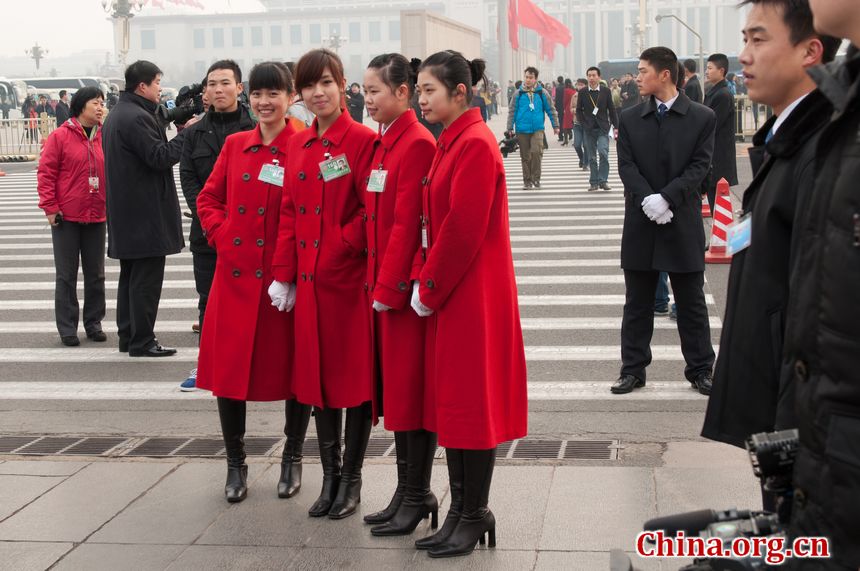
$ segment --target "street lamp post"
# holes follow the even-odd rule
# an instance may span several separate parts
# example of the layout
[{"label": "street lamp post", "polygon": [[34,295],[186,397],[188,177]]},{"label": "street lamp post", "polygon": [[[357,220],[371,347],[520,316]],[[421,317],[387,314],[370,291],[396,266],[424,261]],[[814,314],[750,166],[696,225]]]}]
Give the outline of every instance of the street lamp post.
[{"label": "street lamp post", "polygon": [[47,55],[48,51],[43,48],[37,43],[29,49],[25,50],[25,54],[35,61],[36,70],[38,71],[40,67],[40,61]]},{"label": "street lamp post", "polygon": [[121,26],[121,43],[119,51],[119,62],[123,69],[126,67],[126,59],[130,46],[130,31],[129,20],[134,16],[134,12],[139,12],[142,8],[144,4],[144,0],[102,0],[101,4],[106,13]]},{"label": "street lamp post", "polygon": [[657,15],[655,19],[658,24],[664,19],[672,18],[676,20],[698,39],[699,47],[699,73],[703,74],[702,77],[704,77],[705,70],[704,61],[704,49],[702,36],[691,27],[683,20],[675,14],[668,14],[664,15]]},{"label": "street lamp post", "polygon": [[340,48],[344,46],[349,40],[345,37],[342,37],[339,32],[334,32],[336,33],[331,34],[327,40],[328,46],[331,49],[337,54]]}]

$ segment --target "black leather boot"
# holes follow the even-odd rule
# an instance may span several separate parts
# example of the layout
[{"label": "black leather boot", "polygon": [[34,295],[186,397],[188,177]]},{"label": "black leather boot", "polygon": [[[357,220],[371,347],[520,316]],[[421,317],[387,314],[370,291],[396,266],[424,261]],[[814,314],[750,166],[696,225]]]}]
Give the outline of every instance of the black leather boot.
[{"label": "black leather boot", "polygon": [[433,535],[418,540],[414,543],[417,549],[431,549],[437,547],[449,538],[454,531],[459,521],[463,509],[464,489],[464,477],[463,450],[450,448],[446,450],[446,455],[449,478],[449,487],[451,500],[449,509],[442,527]]},{"label": "black leather boot", "polygon": [[397,479],[397,485],[393,495],[387,507],[380,511],[364,516],[364,522],[368,524],[381,524],[390,520],[394,515],[401,503],[405,492],[407,476],[408,432],[404,431],[395,431],[394,436],[396,457]]},{"label": "black leather boot", "polygon": [[450,557],[470,554],[478,543],[485,544],[485,534],[488,535],[488,546],[492,548],[496,545],[494,514],[487,507],[494,466],[496,449],[487,450],[463,450],[464,480],[464,489],[463,512],[453,533],[441,544],[429,550],[428,555],[435,558]]},{"label": "black leather boot", "polygon": [[372,528],[371,533],[375,536],[396,536],[412,534],[421,520],[429,516],[431,517],[431,528],[435,529],[438,525],[438,500],[431,490],[430,485],[433,461],[436,448],[436,434],[423,430],[408,431],[408,462],[407,485],[404,499],[394,516],[385,524]]},{"label": "black leather boot", "polygon": [[328,514],[337,493],[341,475],[341,443],[340,439],[342,420],[342,409],[329,409],[315,409],[315,422],[320,452],[320,456],[323,472],[323,480],[320,495],[311,507],[308,512],[311,517],[321,517]]},{"label": "black leather boot", "polygon": [[233,503],[240,502],[247,497],[247,480],[248,468],[245,462],[244,439],[246,415],[246,403],[242,401],[219,397],[217,399],[219,415],[226,452],[228,469],[225,487],[225,495],[228,502]]},{"label": "black leather boot", "polygon": [[336,497],[328,513],[329,519],[342,519],[354,514],[360,501],[360,494],[362,483],[361,472],[372,424],[370,402],[347,409],[344,457],[343,469]]},{"label": "black leather boot", "polygon": [[289,498],[297,494],[301,487],[302,471],[303,446],[310,417],[311,407],[300,403],[294,399],[285,403],[285,429],[286,441],[283,452],[281,466],[281,472],[277,488],[279,498]]}]

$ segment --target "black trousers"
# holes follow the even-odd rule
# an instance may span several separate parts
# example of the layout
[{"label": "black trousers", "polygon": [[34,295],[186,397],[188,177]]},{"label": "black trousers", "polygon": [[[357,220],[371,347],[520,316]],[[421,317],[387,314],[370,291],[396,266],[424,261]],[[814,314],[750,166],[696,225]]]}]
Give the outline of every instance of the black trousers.
[{"label": "black trousers", "polygon": [[117,325],[120,346],[127,344],[130,351],[145,351],[155,344],[154,328],[163,284],[165,256],[147,258],[131,259],[120,259],[121,270],[118,283],[117,302]]},{"label": "black trousers", "polygon": [[192,252],[193,260],[193,267],[196,290],[199,296],[198,304],[199,316],[199,323],[201,335],[204,322],[204,317],[209,295],[214,278],[215,270],[217,259],[217,254],[213,253],[200,253]]},{"label": "black trousers", "polygon": [[83,271],[84,285],[84,329],[88,335],[102,330],[102,321],[106,313],[105,290],[105,244],[106,222],[91,224],[63,221],[59,226],[51,226],[54,261],[56,273],[55,294],[55,313],[57,328],[60,336],[73,336],[77,334],[80,311],[77,293],[77,280],[79,261]]},{"label": "black trousers", "polygon": [[[682,273],[668,272],[677,306],[677,322],[683,356],[686,362],[685,373],[686,380],[693,380],[699,375],[712,370],[715,358],[711,337],[708,314],[703,288],[704,272]],[[650,346],[654,325],[654,297],[659,275],[659,271],[625,271],[626,298],[621,333],[622,375],[632,375],[642,380],[646,380],[646,367],[653,361]]]}]

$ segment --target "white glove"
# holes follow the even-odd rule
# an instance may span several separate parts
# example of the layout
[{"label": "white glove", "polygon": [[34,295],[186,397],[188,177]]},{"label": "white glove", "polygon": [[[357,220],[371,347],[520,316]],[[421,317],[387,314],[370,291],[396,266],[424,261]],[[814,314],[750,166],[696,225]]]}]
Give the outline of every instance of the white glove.
[{"label": "white glove", "polygon": [[268,293],[272,301],[272,305],[280,311],[290,312],[294,307],[296,299],[296,288],[294,284],[283,282],[273,281],[268,288]]},{"label": "white glove", "polygon": [[423,305],[420,300],[419,291],[419,282],[415,281],[413,284],[413,291],[411,301],[411,306],[419,317],[427,317],[433,314],[433,310]]},{"label": "white glove", "polygon": [[378,312],[384,312],[388,311],[392,309],[391,307],[381,303],[382,302],[374,301],[373,304],[373,309]]},{"label": "white glove", "polygon": [[670,209],[662,216],[653,221],[660,225],[668,224],[671,221],[674,215],[672,210]]},{"label": "white glove", "polygon": [[642,205],[643,212],[648,216],[650,220],[655,221],[660,218],[669,210],[670,206],[669,204],[662,195],[658,193],[655,193],[648,196],[643,200]]}]

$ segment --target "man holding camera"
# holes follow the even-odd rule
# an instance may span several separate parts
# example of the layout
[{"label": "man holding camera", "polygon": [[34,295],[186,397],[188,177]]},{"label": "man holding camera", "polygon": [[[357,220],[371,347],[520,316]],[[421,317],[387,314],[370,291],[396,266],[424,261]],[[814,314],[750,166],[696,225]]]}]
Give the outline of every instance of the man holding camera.
[{"label": "man holding camera", "polygon": [[160,357],[174,355],[177,350],[161,346],[153,334],[163,282],[166,255],[179,253],[184,246],[180,209],[171,167],[179,161],[184,137],[180,135],[168,142],[163,125],[156,116],[159,105],[162,72],[155,64],[142,60],[130,65],[125,72],[126,89],[104,124],[104,149],[107,185],[108,256],[121,261],[117,297],[117,322],[120,351],[135,357]]},{"label": "man holding camera", "polygon": [[[180,180],[184,197],[192,215],[192,219],[189,239],[192,254],[196,289],[198,293],[199,324],[201,335],[207,302],[216,266],[216,251],[209,246],[203,233],[197,213],[196,201],[214,167],[227,136],[238,132],[254,129],[255,123],[248,109],[239,103],[239,96],[243,90],[241,70],[234,60],[220,60],[212,64],[208,70],[204,88],[204,96],[209,100],[210,108],[198,123],[187,129],[180,162]],[[196,368],[180,386],[184,392],[196,389]]]}]

